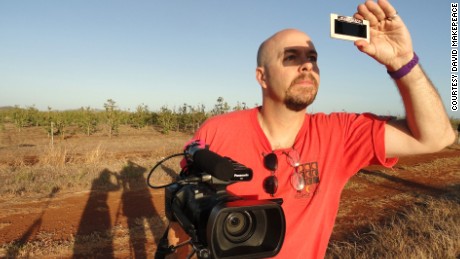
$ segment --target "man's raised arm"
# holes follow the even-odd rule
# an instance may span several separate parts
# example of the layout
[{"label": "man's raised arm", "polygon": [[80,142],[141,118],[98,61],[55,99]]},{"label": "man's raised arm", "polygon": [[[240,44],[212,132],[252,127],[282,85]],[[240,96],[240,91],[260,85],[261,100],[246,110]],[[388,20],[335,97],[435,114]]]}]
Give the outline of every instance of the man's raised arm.
[{"label": "man's raised arm", "polygon": [[369,20],[371,28],[370,44],[362,40],[354,42],[359,50],[367,54],[386,67],[390,75],[394,79],[399,90],[405,107],[406,116],[404,120],[388,122],[385,129],[385,144],[387,157],[401,156],[405,155],[436,152],[453,143],[455,135],[440,97],[432,83],[423,70],[413,49],[409,31],[393,6],[386,0],[379,0],[378,2],[368,1],[358,7],[358,11],[355,15],[356,18]]}]

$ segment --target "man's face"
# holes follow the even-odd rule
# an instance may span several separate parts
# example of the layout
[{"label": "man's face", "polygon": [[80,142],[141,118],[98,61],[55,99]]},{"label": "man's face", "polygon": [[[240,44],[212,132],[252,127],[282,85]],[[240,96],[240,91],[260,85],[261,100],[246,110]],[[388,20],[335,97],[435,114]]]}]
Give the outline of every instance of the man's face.
[{"label": "man's face", "polygon": [[317,59],[318,55],[313,44],[308,36],[301,32],[292,30],[283,31],[275,35],[267,41],[266,52],[263,66],[263,71],[265,78],[265,94],[273,101],[278,102],[282,102],[291,110],[299,111],[304,109],[314,101],[318,90],[320,78],[319,77],[319,69],[317,63]]}]

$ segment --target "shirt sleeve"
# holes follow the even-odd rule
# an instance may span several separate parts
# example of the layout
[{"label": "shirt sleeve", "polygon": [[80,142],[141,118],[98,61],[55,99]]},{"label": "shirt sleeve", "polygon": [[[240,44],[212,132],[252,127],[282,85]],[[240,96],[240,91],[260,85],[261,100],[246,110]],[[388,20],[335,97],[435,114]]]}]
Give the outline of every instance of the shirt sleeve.
[{"label": "shirt sleeve", "polygon": [[391,167],[396,164],[398,158],[387,158],[385,148],[385,124],[391,118],[387,117],[379,117],[373,114],[367,113],[362,114],[349,115],[344,126],[344,155],[350,166],[353,167],[354,172],[356,172],[360,169],[369,165],[381,165],[387,167]]}]

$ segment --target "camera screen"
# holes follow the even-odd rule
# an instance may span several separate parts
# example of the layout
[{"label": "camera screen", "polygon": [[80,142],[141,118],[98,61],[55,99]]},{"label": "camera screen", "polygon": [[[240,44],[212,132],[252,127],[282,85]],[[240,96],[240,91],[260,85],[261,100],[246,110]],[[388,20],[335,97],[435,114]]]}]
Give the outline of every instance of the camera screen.
[{"label": "camera screen", "polygon": [[342,21],[336,20],[335,21],[335,33],[338,34],[353,36],[363,38],[367,38],[367,29],[365,25],[364,24],[350,23]]}]

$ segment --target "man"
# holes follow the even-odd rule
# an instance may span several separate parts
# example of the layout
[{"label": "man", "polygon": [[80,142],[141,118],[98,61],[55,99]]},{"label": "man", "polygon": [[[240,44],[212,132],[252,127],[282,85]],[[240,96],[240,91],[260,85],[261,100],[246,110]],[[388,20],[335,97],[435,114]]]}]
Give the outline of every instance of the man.
[{"label": "man", "polygon": [[256,77],[262,89],[263,102],[261,107],[227,114],[212,118],[203,124],[194,137],[208,144],[211,150],[223,156],[227,156],[254,170],[253,181],[235,183],[227,188],[232,194],[260,199],[282,198],[287,227],[285,241],[277,258],[323,258],[325,254],[336,216],[341,192],[346,182],[361,168],[374,163],[390,167],[396,163],[398,156],[426,153],[439,151],[454,141],[455,135],[438,94],[419,64],[413,49],[409,32],[394,7],[386,0],[368,1],[359,6],[355,18],[369,20],[371,28],[370,43],[360,40],[355,42],[356,47],[383,65],[396,83],[405,105],[406,120],[392,121],[369,114],[356,114],[336,113],[328,115],[306,113],[308,107],[314,100],[320,84],[320,72],[317,62],[318,54],[310,37],[299,30],[289,29],[280,31],[265,41],[260,47],[257,59]]}]

